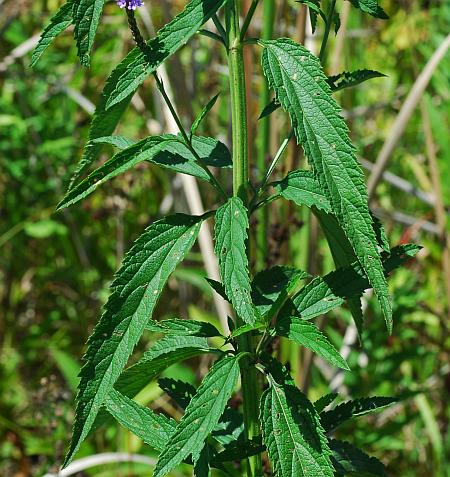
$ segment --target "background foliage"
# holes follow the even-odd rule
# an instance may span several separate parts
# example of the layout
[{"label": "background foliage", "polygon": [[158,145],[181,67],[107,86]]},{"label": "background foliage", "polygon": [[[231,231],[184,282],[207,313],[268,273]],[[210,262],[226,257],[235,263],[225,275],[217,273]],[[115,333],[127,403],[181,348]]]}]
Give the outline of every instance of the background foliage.
[{"label": "background foliage", "polygon": [[[125,19],[113,2],[108,2],[96,42],[91,71],[78,66],[72,39],[63,34],[32,71],[29,67],[30,46],[60,2],[47,0],[41,2],[0,0],[0,215],[0,474],[10,476],[40,475],[60,464],[70,436],[79,357],[107,296],[107,287],[125,251],[146,225],[171,209],[181,213],[188,210],[178,177],[147,164],[108,183],[82,204],[61,213],[54,213],[86,140],[90,114],[107,75],[132,46]],[[387,338],[378,304],[368,296],[366,319],[370,321],[363,349],[352,344],[348,361],[353,373],[338,374],[339,391],[352,397],[374,395],[403,395],[406,399],[374,417],[349,422],[338,434],[383,460],[392,476],[449,475],[450,445],[450,391],[448,299],[442,265],[443,245],[438,237],[434,207],[384,181],[378,186],[374,206],[388,227],[392,245],[413,241],[425,247],[408,269],[399,269],[391,280],[394,308],[394,334]],[[417,77],[450,28],[450,4],[437,0],[383,1],[390,20],[382,22],[350,9],[343,49],[339,55],[339,42],[332,38],[327,59],[328,72],[371,68],[387,75],[342,92],[340,99],[360,157],[373,162],[389,134],[399,109]],[[450,58],[448,54],[435,72],[420,107],[416,109],[390,160],[388,170],[433,197],[435,191],[430,176],[424,125],[429,122],[437,155],[445,205],[450,201],[449,83]],[[191,119],[219,90],[227,91],[223,53],[208,38],[197,37],[168,63],[171,86],[183,117]],[[310,219],[274,202],[270,214],[270,264],[288,263],[315,273],[324,273],[333,267],[323,238],[315,239]],[[197,247],[193,249],[183,267],[174,274],[156,312],[157,319],[173,316],[200,318],[216,323],[211,295],[199,272],[203,263]],[[165,131],[165,126],[158,97],[148,92],[153,85],[150,79],[120,124],[122,134],[138,139]],[[329,391],[327,369],[317,360],[310,366],[308,355],[292,356],[296,350],[283,340],[279,345],[280,356],[298,363],[294,371],[311,400]],[[84,443],[80,456],[108,450],[150,453],[140,441],[114,424]],[[298,3],[277,1],[276,36],[297,36]],[[180,10],[183,3],[161,1],[147,6],[152,22],[143,22],[151,33],[152,24],[157,29]],[[229,110],[220,96],[207,121],[201,125],[202,132],[216,136],[227,129]],[[157,385],[148,386],[138,400],[177,418],[180,412],[175,403],[165,398]],[[169,371],[196,385],[208,366],[203,357]],[[337,348],[342,347],[346,321],[329,318],[323,326]],[[148,468],[124,463],[116,475],[148,475]],[[258,116],[261,85],[254,81],[251,93],[253,118]],[[276,137],[283,115],[272,114],[272,134]],[[351,321],[346,308],[334,312]],[[259,58],[254,57],[248,68],[259,68]],[[201,185],[206,203],[211,190]],[[308,44],[317,49],[313,37]]]}]

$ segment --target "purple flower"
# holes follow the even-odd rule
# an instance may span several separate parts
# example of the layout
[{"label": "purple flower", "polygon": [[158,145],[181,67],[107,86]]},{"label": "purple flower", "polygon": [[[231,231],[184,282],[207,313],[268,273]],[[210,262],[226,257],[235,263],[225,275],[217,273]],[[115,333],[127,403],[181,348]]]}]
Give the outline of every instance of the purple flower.
[{"label": "purple flower", "polygon": [[131,10],[137,10],[135,9],[144,5],[144,2],[141,0],[118,0],[116,1],[117,5],[121,8],[125,8],[126,7]]}]

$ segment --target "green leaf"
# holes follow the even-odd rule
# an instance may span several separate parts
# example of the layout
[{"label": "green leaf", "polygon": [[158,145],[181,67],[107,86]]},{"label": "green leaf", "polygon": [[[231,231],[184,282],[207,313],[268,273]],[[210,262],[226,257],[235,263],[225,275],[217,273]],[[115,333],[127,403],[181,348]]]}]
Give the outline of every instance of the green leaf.
[{"label": "green leaf", "polygon": [[[357,259],[351,245],[342,229],[334,216],[314,208],[313,211],[317,218],[323,231],[329,245],[334,262],[337,268],[347,268]],[[358,331],[360,338],[362,337],[363,327],[363,321],[364,321],[361,303],[361,295],[359,296],[352,296],[347,298],[347,302]]]},{"label": "green leaf", "polygon": [[74,4],[73,10],[74,32],[74,36],[76,40],[78,51],[78,55],[82,65],[88,67],[90,62],[90,54],[94,41],[95,36],[104,4],[104,0],[77,0]]},{"label": "green leaf", "polygon": [[166,319],[168,320],[158,321],[150,320],[146,327],[148,330],[161,333],[168,335],[187,336],[209,337],[222,336],[215,326],[210,323],[195,320],[179,319]]},{"label": "green leaf", "polygon": [[337,35],[338,32],[341,26],[341,22],[339,13],[338,12],[334,12],[333,19],[335,35]]},{"label": "green leaf", "polygon": [[48,349],[57,366],[65,380],[70,390],[75,394],[79,381],[78,375],[79,369],[79,364],[72,356],[61,349],[51,346]]},{"label": "green leaf", "polygon": [[210,278],[205,278],[205,279],[214,291],[220,295],[225,301],[231,302],[227,296],[223,284],[217,281]]},{"label": "green leaf", "polygon": [[159,374],[173,364],[205,353],[209,353],[213,351],[209,346],[206,338],[194,336],[184,336],[168,335],[154,343],[152,347],[144,353],[141,359],[135,364],[127,368],[118,379],[115,388],[122,393],[130,397],[134,397],[137,393]]},{"label": "green leaf", "polygon": [[[155,72],[158,66],[185,44],[196,32],[223,4],[225,0],[191,0],[183,11],[161,29],[153,39],[147,42],[154,58],[154,63],[148,64],[141,51],[136,46],[112,72],[107,81],[98,104],[90,127],[89,138],[90,143],[97,138],[112,134],[136,90],[151,73]],[[86,148],[71,181],[73,185],[88,166],[94,162],[101,149],[101,144],[94,147]]]},{"label": "green leaf", "polygon": [[253,439],[246,441],[235,441],[226,446],[224,450],[218,453],[214,458],[214,463],[222,463],[231,461],[242,460],[255,455],[262,453],[265,449],[265,447],[262,443],[261,436],[258,436]]},{"label": "green leaf", "polygon": [[88,347],[84,357],[85,363],[81,371],[76,413],[71,445],[64,466],[68,465],[89,432],[100,408],[126,364],[148,321],[152,314],[164,286],[171,273],[193,245],[204,217],[193,217],[181,214],[177,214],[158,221],[149,226],[126,255],[124,261],[111,286],[111,293],[102,316],[88,342]]},{"label": "green leaf", "polygon": [[378,243],[384,252],[388,253],[390,252],[390,248],[389,241],[386,234],[385,230],[380,221],[372,212],[372,217],[374,225],[374,228]]},{"label": "green leaf", "polygon": [[191,136],[194,135],[201,122],[202,122],[205,117],[215,104],[220,94],[221,93],[218,93],[211,99],[201,111],[195,119],[192,125],[190,130]]},{"label": "green leaf", "polygon": [[[358,262],[353,263],[351,267],[332,272],[323,277],[317,277],[309,283],[292,299],[291,303],[287,303],[285,308],[279,312],[281,316],[292,313],[289,308],[290,306],[296,310],[295,314],[299,316],[303,319],[311,319],[327,312],[338,306],[342,305],[347,297],[358,296],[371,286],[368,281]],[[414,245],[406,245],[393,248],[390,256],[386,257],[384,264],[384,271],[387,274],[412,258],[421,248]]]},{"label": "green leaf", "polygon": [[182,418],[160,456],[154,472],[154,477],[161,477],[167,474],[183,461],[186,457],[192,454],[194,462],[204,446],[204,441],[217,424],[233,391],[239,375],[239,356],[224,357],[214,365],[205,377],[196,394],[188,405]]},{"label": "green leaf", "polygon": [[73,0],[70,0],[63,4],[60,8],[50,20],[50,22],[43,32],[36,47],[33,52],[32,55],[31,67],[34,67],[42,55],[56,37],[69,27],[72,21]]},{"label": "green leaf", "polygon": [[228,446],[235,442],[244,443],[244,420],[243,415],[234,408],[228,407],[224,412],[217,425],[212,432],[212,437],[221,444],[224,448],[228,448]]},{"label": "green leaf", "polygon": [[275,332],[278,336],[283,336],[297,343],[310,349],[333,365],[346,370],[350,369],[345,360],[328,340],[326,336],[312,323],[301,318],[293,316],[285,316],[276,321]]},{"label": "green leaf", "polygon": [[389,18],[385,11],[379,5],[377,0],[350,0],[351,4],[355,7],[377,18],[382,19],[387,19]]},{"label": "green leaf", "polygon": [[41,239],[49,238],[49,237],[57,235],[62,236],[67,235],[68,231],[67,227],[62,223],[49,219],[45,219],[34,222],[30,222],[26,221],[23,228],[25,233],[32,238]]},{"label": "green leaf", "polygon": [[389,397],[369,397],[348,401],[341,404],[332,410],[321,412],[321,422],[326,432],[330,432],[334,430],[344,422],[355,417],[361,416],[379,410],[399,401],[399,398]]},{"label": "green leaf", "polygon": [[333,402],[338,397],[338,393],[330,393],[323,396],[316,401],[314,402],[314,406],[317,412],[320,413]]},{"label": "green leaf", "polygon": [[263,329],[267,327],[268,326],[264,323],[257,323],[253,324],[246,324],[234,329],[230,336],[230,338],[235,338],[241,335],[246,333]]},{"label": "green leaf", "polygon": [[133,140],[122,136],[113,135],[115,136],[106,136],[97,138],[92,140],[90,144],[87,145],[87,147],[91,147],[95,144],[109,144],[121,150],[125,149],[131,146],[137,142]]},{"label": "green leaf", "polygon": [[[127,429],[133,433],[147,444],[158,451],[163,451],[175,429],[177,425],[176,421],[161,414],[157,414],[148,408],[141,406],[134,401],[114,390],[109,395],[105,402],[105,406],[114,418]],[[212,459],[211,448],[205,445],[201,452],[199,460],[195,463],[194,472],[194,476],[207,476],[206,470],[209,470],[209,461]]]},{"label": "green leaf", "polygon": [[304,476],[325,477],[332,477],[334,473],[330,460],[330,452],[318,415],[310,401],[294,386],[287,384],[280,384],[269,374],[270,387],[263,394],[261,400],[261,413],[260,418],[262,423],[263,439],[268,451],[269,457],[273,465],[275,477],[300,477]]},{"label": "green leaf", "polygon": [[326,24],[327,20],[327,19],[323,11],[321,10],[320,5],[320,0],[298,0],[299,2],[308,6],[309,10],[311,24],[312,32],[313,33],[315,32],[317,25],[317,18],[319,14],[323,20]]},{"label": "green leaf", "polygon": [[332,91],[335,92],[346,88],[353,87],[366,81],[373,78],[382,77],[387,76],[377,71],[367,69],[363,69],[350,72],[345,71],[337,75],[328,77],[327,81]]},{"label": "green leaf", "polygon": [[[220,443],[227,448],[229,444],[238,440],[242,443],[243,430],[244,432],[243,416],[235,409],[229,407],[224,412],[217,425],[212,432],[212,436]],[[183,409],[185,409],[196,393],[196,388],[188,383],[168,378],[163,378],[158,381],[161,388]]]},{"label": "green leaf", "polygon": [[212,459],[213,449],[207,445],[204,445],[197,459],[194,463],[194,469],[193,473],[194,477],[210,477],[210,470],[209,463]]},{"label": "green leaf", "polygon": [[123,426],[145,442],[145,443],[158,451],[162,451],[176,427],[176,421],[162,414],[158,414],[148,408],[142,406],[117,391],[113,389],[108,395],[105,401],[106,410]]},{"label": "green leaf", "polygon": [[332,452],[332,462],[337,476],[371,477],[386,477],[387,475],[385,467],[378,459],[369,456],[362,451],[347,442],[334,440],[330,440],[329,445]]},{"label": "green leaf", "polygon": [[185,409],[195,394],[196,393],[196,389],[192,384],[171,378],[162,378],[158,380],[159,387],[172,398],[176,403],[179,406],[183,409]]},{"label": "green leaf", "polygon": [[260,115],[258,119],[259,120],[264,118],[268,116],[278,109],[280,108],[280,104],[274,99],[272,101],[265,106]]},{"label": "green leaf", "polygon": [[216,211],[215,236],[215,252],[218,258],[220,271],[226,294],[230,299],[239,317],[248,324],[253,324],[257,319],[258,313],[251,300],[251,289],[246,250],[247,231],[249,226],[247,211],[241,199],[237,197],[232,197]]},{"label": "green leaf", "polygon": [[[135,396],[154,379],[173,364],[202,355],[202,354],[215,352],[215,350],[210,348],[205,338],[192,336],[179,337],[173,336],[167,336],[154,343],[150,350],[146,351],[141,359],[135,364],[125,369],[117,381],[114,387],[122,394],[131,398]],[[91,430],[91,432],[97,429],[109,421],[110,417],[107,411],[102,408],[96,418]]]},{"label": "green leaf", "polygon": [[[139,163],[146,160],[152,160],[161,150],[167,143],[179,140],[175,136],[168,135],[151,137],[130,146],[115,155],[103,165],[94,171],[85,179],[73,188],[71,188],[61,202],[56,206],[58,211],[73,204],[81,200],[94,191],[101,185],[116,176],[124,173],[134,167]],[[114,146],[120,142],[115,138],[110,138],[110,144],[114,142]]]},{"label": "green leaf", "polygon": [[300,281],[310,277],[308,273],[294,268],[283,266],[274,266],[257,274],[252,281],[252,297],[253,301],[261,315],[265,317],[272,317],[279,310],[286,300],[296,292]]},{"label": "green leaf", "polygon": [[329,201],[322,192],[321,188],[312,171],[302,170],[296,170],[291,172],[281,181],[275,182],[273,185],[275,189],[281,196],[287,200],[293,201],[296,205],[300,206],[304,205],[308,207],[314,207],[327,212],[331,212],[331,206]]},{"label": "green leaf", "polygon": [[[189,38],[197,32],[201,25],[211,18],[215,13],[223,4],[225,0],[191,0],[183,11],[169,23],[164,26],[158,33],[156,37],[147,42],[147,55],[140,52],[129,66],[125,74],[119,78],[115,87],[107,101],[106,109],[108,109],[126,98],[135,91],[140,84],[166,59],[186,43]],[[151,57],[152,63],[147,62]]]},{"label": "green leaf", "polygon": [[385,278],[372,220],[368,207],[368,200],[363,173],[356,159],[354,148],[350,141],[346,125],[339,113],[340,109],[332,96],[319,60],[302,46],[288,39],[260,41],[264,47],[262,61],[264,72],[279,101],[290,116],[299,143],[301,143],[323,192],[330,202],[332,209],[354,250],[378,298],[389,332],[392,330],[392,309],[387,282]]},{"label": "green leaf", "polygon": [[[173,171],[192,175],[207,181],[211,180],[207,173],[197,162],[191,151],[181,142],[179,137],[174,135],[164,135],[160,136],[153,136],[133,144],[119,152],[77,185],[69,190],[65,197],[57,206],[58,211],[81,200],[94,191],[101,185],[111,179],[130,170],[143,161],[147,161]],[[206,164],[221,167],[227,167],[232,164],[228,149],[220,142],[211,138],[193,137],[193,146]],[[124,139],[117,136],[109,136],[102,140],[117,147],[125,144]],[[95,140],[92,144],[97,144],[100,140]]]}]

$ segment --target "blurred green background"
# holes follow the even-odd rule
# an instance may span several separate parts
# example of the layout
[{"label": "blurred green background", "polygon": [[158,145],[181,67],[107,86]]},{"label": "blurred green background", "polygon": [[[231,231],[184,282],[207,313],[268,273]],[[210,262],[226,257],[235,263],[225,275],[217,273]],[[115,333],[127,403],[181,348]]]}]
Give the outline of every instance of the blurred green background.
[{"label": "blurred green background", "polygon": [[[107,2],[90,69],[79,67],[70,31],[58,38],[33,71],[30,67],[30,50],[44,26],[61,1],[0,0],[0,476],[36,476],[58,469],[70,437],[78,372],[86,340],[108,295],[108,285],[126,250],[147,224],[169,210],[187,211],[187,202],[178,177],[147,164],[108,183],[83,202],[62,213],[54,214],[85,144],[92,110],[108,74],[132,46],[123,13],[111,2]],[[384,178],[377,187],[372,205],[386,225],[391,244],[413,241],[425,247],[416,260],[394,274],[390,282],[394,303],[394,334],[388,338],[376,303],[368,295],[366,317],[369,326],[362,349],[350,339],[347,347],[350,318],[347,309],[337,310],[324,321],[325,331],[337,347],[348,350],[352,373],[338,376],[281,342],[280,355],[294,360],[294,370],[312,400],[329,391],[330,377],[343,396],[402,395],[406,399],[373,417],[353,421],[340,431],[340,438],[351,440],[386,463],[390,476],[450,476],[450,355],[449,322],[450,265],[445,233],[450,201],[450,53],[439,64],[399,138],[387,166],[390,182]],[[443,0],[383,0],[382,4],[391,19],[380,21],[349,7],[348,2],[338,1],[342,25],[340,37],[330,39],[326,64],[328,73],[365,68],[381,71],[386,75],[337,94],[361,158],[374,164],[417,77],[450,30],[450,2]],[[227,142],[229,121],[226,62],[223,52],[209,38],[197,37],[167,64],[171,88],[186,124],[216,92],[224,92],[202,128],[202,134],[218,135]],[[285,263],[322,274],[332,267],[323,237],[315,238],[315,227],[304,212],[274,203],[270,211],[271,263]],[[157,317],[180,316],[216,321],[212,296],[204,279],[202,255],[195,249],[171,280],[157,311]],[[164,130],[166,126],[151,79],[141,89],[120,124],[120,133],[138,139]],[[79,456],[108,451],[136,452],[154,457],[153,452],[115,423],[88,439]],[[301,7],[293,1],[276,1],[275,36],[298,37]],[[145,5],[149,14],[141,19],[149,34],[178,12],[185,2],[164,0]],[[257,129],[261,80],[257,49],[247,55],[253,135]],[[178,416],[179,412],[154,383],[138,398],[156,409]],[[148,466],[123,464],[86,471],[86,475],[149,475]],[[171,369],[169,374],[197,384],[208,363],[192,361]],[[285,115],[278,111],[272,115],[272,154],[289,127]],[[317,51],[324,26],[320,23],[315,37],[307,38],[307,45]],[[215,199],[207,187],[200,186],[205,204],[212,205]],[[292,149],[281,168],[290,169],[297,159]],[[256,35],[261,24],[260,10],[253,26]],[[150,338],[145,336],[139,349],[145,349]]]}]

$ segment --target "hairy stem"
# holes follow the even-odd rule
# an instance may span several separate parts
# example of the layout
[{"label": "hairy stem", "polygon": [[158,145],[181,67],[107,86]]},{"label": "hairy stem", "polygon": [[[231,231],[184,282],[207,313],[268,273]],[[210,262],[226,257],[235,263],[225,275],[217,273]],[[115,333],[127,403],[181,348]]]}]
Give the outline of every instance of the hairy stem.
[{"label": "hairy stem", "polygon": [[[228,51],[229,76],[232,116],[233,175],[233,195],[240,197],[246,206],[248,202],[248,142],[244,63],[239,22],[240,0],[229,0],[225,9],[226,20]],[[247,359],[241,368],[241,374],[244,418],[246,438],[251,439],[260,435],[259,416],[259,389],[256,369]],[[257,455],[247,459],[247,477],[259,477],[263,476],[261,456]],[[254,353],[253,337],[249,334],[245,334],[238,337],[238,351]],[[242,322],[238,316],[236,325],[240,326]]]}]

